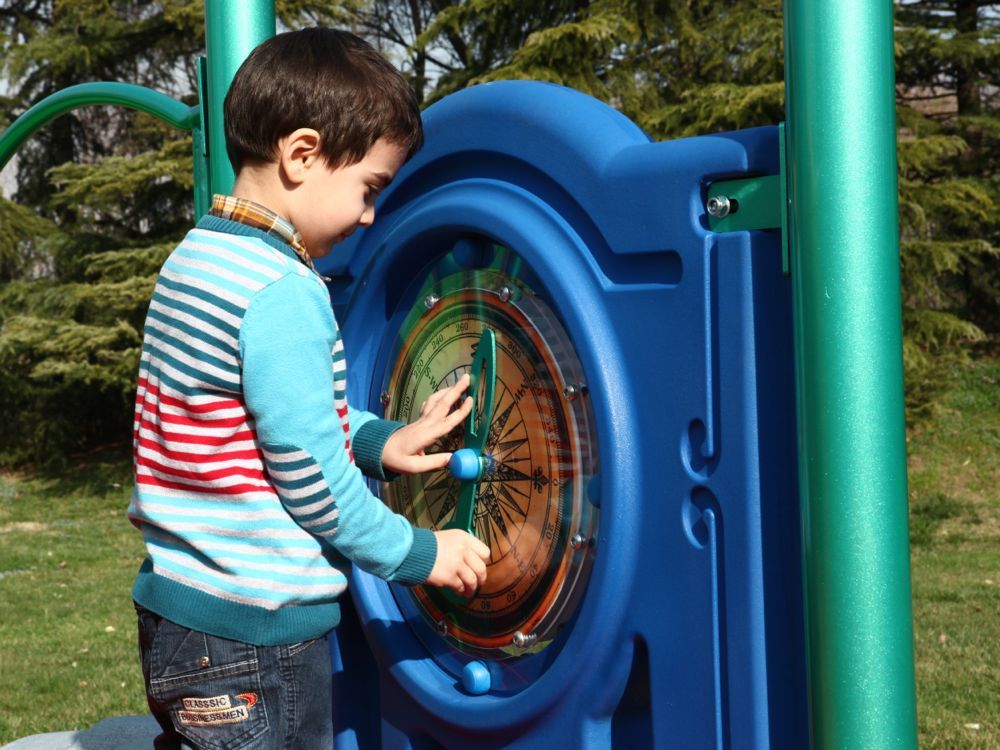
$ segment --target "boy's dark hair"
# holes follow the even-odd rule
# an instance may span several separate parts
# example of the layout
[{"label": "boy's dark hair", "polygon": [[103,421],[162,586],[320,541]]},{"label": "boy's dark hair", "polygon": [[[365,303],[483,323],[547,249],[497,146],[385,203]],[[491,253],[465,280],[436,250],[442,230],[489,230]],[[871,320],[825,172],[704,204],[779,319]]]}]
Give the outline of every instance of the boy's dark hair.
[{"label": "boy's dark hair", "polygon": [[342,166],[360,162],[378,139],[383,137],[406,150],[408,159],[424,142],[418,102],[406,79],[369,44],[351,33],[327,28],[309,28],[276,35],[257,46],[239,68],[224,101],[224,116],[227,154],[236,173],[251,161],[272,162],[279,139],[304,126],[320,132],[322,153],[331,166]]}]

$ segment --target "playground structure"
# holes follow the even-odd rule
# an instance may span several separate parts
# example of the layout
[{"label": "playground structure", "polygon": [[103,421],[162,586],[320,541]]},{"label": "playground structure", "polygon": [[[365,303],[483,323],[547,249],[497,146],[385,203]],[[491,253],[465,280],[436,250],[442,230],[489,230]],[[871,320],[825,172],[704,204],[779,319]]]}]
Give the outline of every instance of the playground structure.
[{"label": "playground structure", "polygon": [[[342,727],[337,742],[345,747],[378,737],[386,747],[455,745],[487,727],[497,743],[559,746],[559,730],[581,746],[728,747],[798,746],[807,735],[816,747],[916,747],[909,573],[898,258],[891,2],[786,0],[786,127],[649,145],[635,131],[609,144],[596,122],[628,132],[605,107],[560,89],[484,87],[457,95],[429,111],[427,145],[382,200],[380,221],[337,256],[351,372],[372,374],[372,393],[352,384],[358,405],[376,409],[384,382],[399,384],[392,361],[421,336],[421,323],[401,323],[418,302],[451,293],[442,278],[483,268],[537,291],[568,331],[548,336],[575,346],[590,392],[600,464],[598,552],[553,646],[520,661],[530,674],[517,686],[502,659],[479,654],[467,678],[453,648],[438,649],[418,610],[363,575],[353,581],[361,631],[347,620],[337,637],[342,661],[372,643],[373,656],[345,668],[379,674],[348,711],[372,713],[369,721]],[[0,137],[0,167],[44,122],[82,105],[117,104],[144,110],[194,134],[195,214],[205,213],[212,192],[229,192],[233,179],[223,147],[221,103],[229,81],[248,52],[275,31],[273,1],[207,0],[201,106],[189,107],[158,93],[118,83],[83,84],[55,94],[27,111]],[[623,321],[637,329],[694,277],[704,290],[672,313],[680,362],[697,370],[675,378],[679,388],[659,395],[650,370],[665,364],[642,353],[642,342],[614,331]],[[644,227],[689,227],[659,245],[608,222],[589,197],[564,187],[588,175],[609,175],[606,192],[627,181],[650,198]],[[561,146],[593,170],[561,176],[542,148],[518,150],[484,122],[516,123],[520,106],[533,127],[547,126],[544,147]],[[562,265],[577,281],[556,280],[546,267],[588,254],[642,312],[638,317],[586,316],[574,310],[612,308],[584,268]],[[396,309],[380,351],[351,340],[351,320],[369,327],[378,308]],[[633,587],[617,603],[602,592],[631,564],[675,585]],[[598,127],[593,143],[545,118],[546,97]],[[414,268],[430,282],[426,289],[404,289],[387,270],[404,248],[417,250]],[[646,453],[679,453],[677,507],[646,498],[673,477]],[[783,548],[789,528],[768,500],[797,492],[800,547]],[[502,171],[468,157],[488,150],[536,167],[501,184]],[[803,595],[774,604],[775,567],[789,564]],[[637,402],[612,414],[599,397],[617,382]],[[634,470],[611,434],[635,428]],[[745,502],[728,499],[758,470],[764,479]],[[502,249],[513,248],[533,274],[513,274]],[[610,341],[624,356],[616,372],[599,349]],[[631,608],[653,614],[615,619],[594,610]],[[759,568],[759,580],[732,567],[734,553]],[[560,207],[553,188],[534,172],[551,177],[574,200]],[[498,223],[500,202],[518,215],[521,228]],[[601,639],[619,637],[632,651],[602,652]],[[726,311],[724,294],[749,291],[742,307]],[[433,240],[458,266],[434,267]],[[739,388],[728,389],[720,366],[742,372]],[[686,641],[682,645],[659,643],[656,628]],[[657,188],[660,166],[680,188]],[[559,210],[530,221],[536,202]],[[465,122],[470,134],[445,141],[434,133],[460,131]],[[697,268],[698,242],[715,259]],[[687,426],[683,436],[660,427],[680,420]],[[735,470],[728,462],[736,445],[745,457]],[[595,237],[573,246],[588,221]],[[649,275],[660,289],[639,288],[638,277]],[[358,291],[380,284],[394,298]],[[594,676],[578,676],[594,653]],[[773,446],[786,438],[797,441],[797,451]],[[787,638],[788,654],[775,654],[778,637]],[[573,221],[570,205],[581,207],[586,220]],[[625,543],[639,543],[641,554],[627,556]],[[745,351],[745,360],[726,359],[729,349]],[[739,535],[759,517],[762,530]],[[794,341],[794,363],[781,348]],[[691,620],[670,625],[680,609]],[[441,163],[452,171],[435,182]],[[607,695],[586,692],[607,683]],[[585,720],[571,730],[577,710]]]}]

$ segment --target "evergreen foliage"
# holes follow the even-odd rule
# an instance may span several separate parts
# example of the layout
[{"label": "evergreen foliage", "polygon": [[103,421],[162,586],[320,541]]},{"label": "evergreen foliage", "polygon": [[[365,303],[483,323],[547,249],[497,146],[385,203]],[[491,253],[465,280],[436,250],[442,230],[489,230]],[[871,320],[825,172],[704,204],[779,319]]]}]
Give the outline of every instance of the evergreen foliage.
[{"label": "evergreen foliage", "polygon": [[[131,416],[143,321],[159,265],[193,221],[191,138],[148,115],[112,106],[79,109],[48,124],[18,151],[16,202],[0,201],[0,463],[59,462],[76,450],[111,441],[124,442],[131,435]],[[150,87],[188,103],[196,103],[197,57],[204,52],[204,1],[188,0],[153,3],[140,0],[6,0],[0,7],[0,76],[12,85],[2,115],[7,121],[46,96],[71,85],[92,80],[116,80]],[[279,20],[287,26],[344,23],[355,4],[286,0],[277,4]]]},{"label": "evergreen foliage", "polygon": [[[16,203],[0,198],[0,462],[58,460],[75,449],[128,436],[141,327],[156,269],[191,222],[191,139],[146,115],[118,108],[90,107],[54,120],[19,151]],[[776,0],[403,0],[278,0],[279,22],[288,29],[316,23],[351,28],[377,43],[407,73],[425,104],[466,86],[502,78],[541,79],[578,88],[615,106],[658,140],[770,124],[784,120],[782,2]],[[972,0],[896,0],[900,199],[907,391],[911,417],[938,401],[951,370],[973,342],[1000,332],[1000,222],[997,217],[1000,155],[998,4]],[[0,99],[0,127],[39,99],[73,84],[89,80],[118,80],[148,86],[194,104],[197,56],[203,54],[204,0],[5,0],[0,5],[0,75],[11,87]]]},{"label": "evergreen foliage", "polygon": [[1000,206],[997,197],[1000,180],[1000,5],[976,0],[904,0],[897,4],[897,120],[899,127],[900,222],[908,412],[912,420],[933,409],[952,383],[954,367],[965,360],[971,344],[1000,333]]},{"label": "evergreen foliage", "polygon": [[[583,3],[509,3],[478,0],[453,4],[433,14],[440,3],[416,0],[378,0],[377,6],[420,8],[429,20],[402,48],[410,61],[430,49],[442,61],[436,81],[424,76],[427,102],[463,86],[501,78],[531,78],[572,86],[614,105],[659,140],[771,124],[784,120],[782,3],[777,0],[599,0]],[[1000,187],[1000,119],[998,111],[1000,59],[1000,5],[976,0],[898,0],[896,30],[901,246],[905,356],[908,416],[916,420],[934,407],[950,384],[952,369],[966,358],[970,345],[1000,331],[1000,237],[996,196]],[[399,30],[385,42],[399,42]]]}]

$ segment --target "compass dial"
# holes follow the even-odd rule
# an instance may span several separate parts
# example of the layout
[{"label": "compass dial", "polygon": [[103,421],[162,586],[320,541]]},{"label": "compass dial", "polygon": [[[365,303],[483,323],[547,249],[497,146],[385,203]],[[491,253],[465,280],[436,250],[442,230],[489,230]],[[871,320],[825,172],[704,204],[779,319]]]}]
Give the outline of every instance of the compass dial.
[{"label": "compass dial", "polygon": [[[587,499],[587,482],[595,472],[596,448],[582,371],[568,338],[554,314],[529,286],[502,267],[457,272],[434,283],[426,282],[399,335],[397,356],[386,384],[388,418],[409,422],[416,418],[424,401],[436,390],[456,382],[469,369],[484,327],[493,329],[496,339],[496,382],[493,413],[483,453],[487,464],[478,485],[473,522],[474,533],[490,547],[487,581],[472,599],[465,600],[444,589],[429,586],[397,591],[397,596],[412,596],[421,615],[455,647],[493,658],[506,658],[541,649],[553,640],[560,626],[571,618],[591,564],[598,512]],[[462,485],[446,470],[401,478],[385,486],[385,497],[390,506],[424,528],[442,529],[453,516]],[[463,447],[463,433],[458,429],[431,450],[453,451]]]}]

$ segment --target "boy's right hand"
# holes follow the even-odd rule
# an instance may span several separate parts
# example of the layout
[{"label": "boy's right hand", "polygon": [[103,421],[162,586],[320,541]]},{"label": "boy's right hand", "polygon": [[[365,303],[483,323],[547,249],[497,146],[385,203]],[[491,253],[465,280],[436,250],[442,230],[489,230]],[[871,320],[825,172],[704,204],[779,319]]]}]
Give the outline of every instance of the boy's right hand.
[{"label": "boy's right hand", "polygon": [[486,563],[490,555],[490,548],[475,537],[462,529],[448,529],[434,532],[437,542],[437,554],[434,565],[425,583],[450,588],[463,597],[470,598],[474,595],[478,587],[486,581],[487,572]]}]

